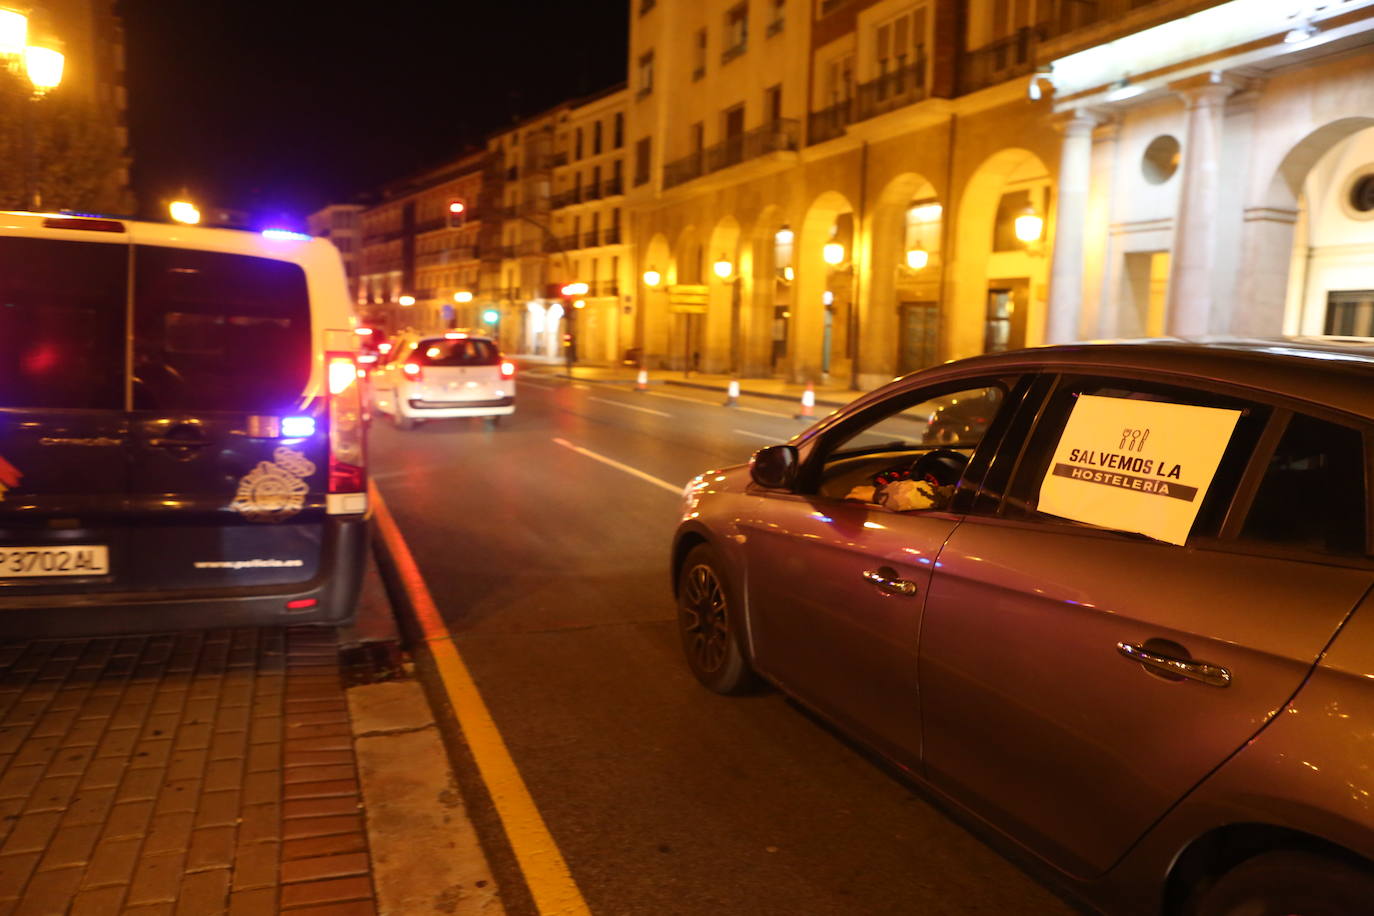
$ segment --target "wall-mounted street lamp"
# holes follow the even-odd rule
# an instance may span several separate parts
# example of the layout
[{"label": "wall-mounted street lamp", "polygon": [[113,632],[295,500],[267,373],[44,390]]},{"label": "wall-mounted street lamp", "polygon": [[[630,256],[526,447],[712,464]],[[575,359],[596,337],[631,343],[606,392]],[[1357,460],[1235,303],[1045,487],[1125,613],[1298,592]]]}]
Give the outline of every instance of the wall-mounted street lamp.
[{"label": "wall-mounted street lamp", "polygon": [[714,262],[713,267],[713,271],[717,277],[723,280],[729,280],[734,271],[734,265],[723,256]]},{"label": "wall-mounted street lamp", "polygon": [[584,296],[589,292],[590,288],[586,282],[579,281],[565,285],[561,289],[562,295],[568,297]]},{"label": "wall-mounted street lamp", "polygon": [[657,287],[661,282],[663,276],[656,270],[651,268],[643,272],[642,278],[645,285],[652,288]]},{"label": "wall-mounted street lamp", "polygon": [[837,266],[843,263],[845,258],[845,249],[842,243],[835,241],[831,241],[824,245],[822,251],[822,256],[825,263],[832,266]]},{"label": "wall-mounted street lamp", "polygon": [[472,292],[468,290],[461,290],[453,293],[453,300],[459,304],[468,303],[472,301],[474,297]]},{"label": "wall-mounted street lamp", "polygon": [[906,266],[913,271],[918,271],[928,266],[930,258],[930,252],[919,245],[917,246],[907,251],[905,255]]},{"label": "wall-mounted street lamp", "polygon": [[1044,218],[1036,212],[1033,206],[1028,205],[1022,213],[1014,219],[1014,232],[1018,240],[1029,245],[1040,240],[1044,230]]},{"label": "wall-mounted street lamp", "polygon": [[403,307],[410,307],[415,305],[416,301],[415,297],[407,294],[408,295],[401,295],[397,300],[399,305]]}]

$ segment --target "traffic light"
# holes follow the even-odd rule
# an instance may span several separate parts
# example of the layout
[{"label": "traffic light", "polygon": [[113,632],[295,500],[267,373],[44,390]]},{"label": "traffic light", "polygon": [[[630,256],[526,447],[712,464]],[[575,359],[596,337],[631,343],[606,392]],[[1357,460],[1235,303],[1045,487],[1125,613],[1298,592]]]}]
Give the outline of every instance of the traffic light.
[{"label": "traffic light", "polygon": [[447,210],[448,227],[452,228],[458,228],[465,224],[467,210],[465,202],[461,199],[450,199]]}]

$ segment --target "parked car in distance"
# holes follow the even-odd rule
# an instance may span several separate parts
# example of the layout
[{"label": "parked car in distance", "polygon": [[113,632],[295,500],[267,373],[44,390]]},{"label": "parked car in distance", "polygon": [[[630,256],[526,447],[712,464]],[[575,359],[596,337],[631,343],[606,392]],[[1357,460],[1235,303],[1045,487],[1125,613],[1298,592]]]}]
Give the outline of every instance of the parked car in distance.
[{"label": "parked car in distance", "polygon": [[390,415],[398,428],[409,429],[417,422],[435,419],[466,417],[484,417],[494,425],[515,410],[515,364],[502,356],[495,342],[490,338],[461,331],[450,331],[443,334],[400,338],[373,374],[374,401],[377,410]]},{"label": "parked car in distance", "polygon": [[354,613],[365,553],[367,496],[366,456],[350,303],[339,253],[329,242],[306,237],[48,214],[0,212],[0,629],[32,635],[349,621]]},{"label": "parked car in distance", "polygon": [[[1157,341],[1051,347],[964,359],[896,380],[740,466],[709,472],[689,483],[671,552],[679,629],[688,666],[705,686],[728,695],[769,682],[878,753],[1009,846],[1030,852],[1053,880],[1104,913],[1347,915],[1374,911],[1374,562],[1370,527],[1374,432],[1374,341],[1296,339]],[[959,436],[925,438],[957,399],[987,410],[986,422],[961,421]],[[914,511],[891,511],[894,486],[919,496]],[[923,471],[937,446],[950,483]]]}]

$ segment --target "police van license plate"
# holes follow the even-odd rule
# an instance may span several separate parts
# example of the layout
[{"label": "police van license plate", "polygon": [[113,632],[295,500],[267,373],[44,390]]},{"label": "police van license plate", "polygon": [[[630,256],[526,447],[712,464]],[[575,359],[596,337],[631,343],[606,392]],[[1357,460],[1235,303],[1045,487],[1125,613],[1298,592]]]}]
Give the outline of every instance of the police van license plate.
[{"label": "police van license plate", "polygon": [[104,545],[44,545],[40,546],[26,546],[0,547],[0,579],[23,577],[83,576],[108,575],[108,547]]}]

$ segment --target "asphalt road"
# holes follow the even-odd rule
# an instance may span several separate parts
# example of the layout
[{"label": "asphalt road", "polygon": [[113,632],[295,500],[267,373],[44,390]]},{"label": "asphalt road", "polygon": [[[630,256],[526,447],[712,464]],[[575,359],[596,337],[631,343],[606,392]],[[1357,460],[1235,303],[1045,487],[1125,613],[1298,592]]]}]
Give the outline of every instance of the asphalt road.
[{"label": "asphalt road", "polygon": [[724,408],[718,393],[678,388],[650,393],[526,374],[520,380],[517,413],[493,429],[481,420],[438,420],[403,434],[378,416],[372,438],[373,472],[536,804],[594,914],[1041,914],[1073,912],[1068,905],[923,797],[774,692],[740,699],[716,696],[695,683],[680,655],[668,578],[668,550],[679,502],[674,492],[559,443],[583,448],[677,487],[701,471],[744,461],[759,446],[784,440],[803,427],[783,400],[744,399],[745,410]]}]

